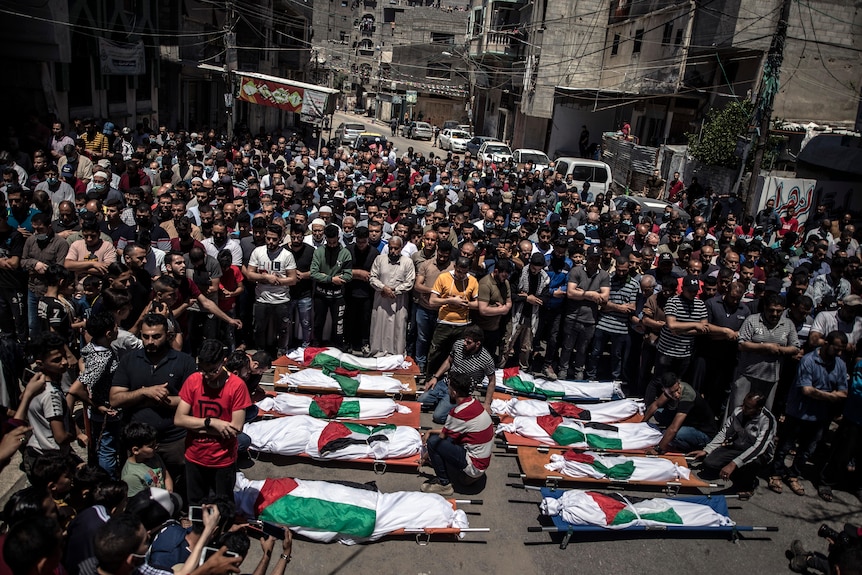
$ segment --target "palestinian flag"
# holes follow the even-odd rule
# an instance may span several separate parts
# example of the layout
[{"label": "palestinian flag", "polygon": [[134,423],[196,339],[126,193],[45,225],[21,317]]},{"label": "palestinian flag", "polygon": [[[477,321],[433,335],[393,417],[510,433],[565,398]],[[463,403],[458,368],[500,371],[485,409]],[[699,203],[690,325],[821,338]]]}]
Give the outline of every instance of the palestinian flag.
[{"label": "palestinian flag", "polygon": [[512,423],[505,423],[498,426],[499,431],[512,433],[544,443],[584,449],[613,450],[633,450],[644,449],[658,445],[662,437],[662,433],[645,423],[625,423],[613,425],[594,422],[584,422],[553,415],[536,417],[515,417]]},{"label": "palestinian flag", "polygon": [[493,400],[491,408],[493,414],[509,416],[523,416],[536,417],[555,414],[560,416],[583,421],[594,421],[604,423],[611,423],[628,419],[641,411],[643,405],[633,399],[626,399],[594,404],[581,404],[559,401],[549,401],[514,397],[507,400],[497,399]]},{"label": "palestinian flag", "polygon": [[615,529],[623,529],[636,526],[671,526],[708,527],[731,526],[735,523],[728,517],[716,512],[707,505],[670,499],[644,499],[633,497],[624,497],[618,494],[607,495],[591,491],[571,490],[563,493],[559,498],[549,497],[545,498],[540,505],[543,515],[559,515],[564,521],[576,525],[585,525]]},{"label": "palestinian flag", "polygon": [[658,457],[651,457],[613,456],[599,453],[570,450],[561,455],[553,453],[550,457],[550,463],[546,464],[545,468],[573,478],[585,478],[622,480],[638,482],[642,481],[665,482],[690,478],[690,469],[679,466],[671,460]]},{"label": "palestinian flag", "polygon": [[353,423],[331,422],[321,431],[317,441],[317,450],[320,455],[325,457],[333,455],[339,451],[354,445],[369,445],[376,441],[388,441],[390,436],[396,431],[396,426],[390,424],[373,427]]},{"label": "palestinian flag", "polygon": [[308,347],[303,350],[303,356],[302,363],[306,366],[319,368],[334,373],[340,368],[349,371],[357,372],[365,369],[357,363],[350,363],[350,358],[346,358],[344,353],[336,348],[320,348]]},{"label": "palestinian flag", "polygon": [[503,376],[502,381],[504,386],[518,393],[527,394],[539,394],[543,395],[547,398],[556,397],[564,397],[563,391],[553,391],[537,387],[535,378],[529,374],[521,372],[518,367],[503,369]]},{"label": "palestinian flag", "polygon": [[389,398],[347,398],[341,395],[329,394],[320,396],[292,393],[280,393],[274,397],[267,397],[257,403],[259,409],[291,416],[306,415],[322,419],[366,419],[387,417],[397,412],[402,413],[410,413],[410,408],[400,404]]},{"label": "palestinian flag", "polygon": [[377,513],[378,493],[374,491],[353,488],[338,484],[314,481],[305,481],[288,478],[267,479],[261,489],[255,505],[258,518],[265,521],[290,526],[298,526],[315,531],[364,538],[370,537],[375,529]]}]

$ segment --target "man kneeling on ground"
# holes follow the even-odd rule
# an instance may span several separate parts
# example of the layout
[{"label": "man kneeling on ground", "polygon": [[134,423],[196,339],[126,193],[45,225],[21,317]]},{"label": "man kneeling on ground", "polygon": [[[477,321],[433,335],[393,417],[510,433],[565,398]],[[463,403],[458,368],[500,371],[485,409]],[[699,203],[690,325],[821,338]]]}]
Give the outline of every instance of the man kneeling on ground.
[{"label": "man kneeling on ground", "polygon": [[454,492],[449,475],[449,469],[454,468],[460,472],[459,482],[470,484],[480,479],[484,474],[490,462],[494,438],[493,422],[481,403],[471,396],[471,382],[468,378],[458,375],[450,374],[448,389],[449,399],[454,404],[442,429],[428,431],[425,437],[428,457],[436,475],[424,483],[420,488],[422,492],[439,494],[445,497],[452,496]]}]

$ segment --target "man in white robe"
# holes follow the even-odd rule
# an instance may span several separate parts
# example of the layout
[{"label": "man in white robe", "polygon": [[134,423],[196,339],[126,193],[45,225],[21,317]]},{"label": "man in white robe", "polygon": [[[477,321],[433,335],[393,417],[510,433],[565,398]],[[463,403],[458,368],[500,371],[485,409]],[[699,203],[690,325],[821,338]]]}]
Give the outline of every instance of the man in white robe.
[{"label": "man in white robe", "polygon": [[411,259],[402,254],[403,240],[398,236],[393,236],[390,241],[388,254],[377,256],[372,266],[369,283],[375,291],[371,321],[370,347],[372,356],[405,354],[409,296],[415,280],[415,267]]}]

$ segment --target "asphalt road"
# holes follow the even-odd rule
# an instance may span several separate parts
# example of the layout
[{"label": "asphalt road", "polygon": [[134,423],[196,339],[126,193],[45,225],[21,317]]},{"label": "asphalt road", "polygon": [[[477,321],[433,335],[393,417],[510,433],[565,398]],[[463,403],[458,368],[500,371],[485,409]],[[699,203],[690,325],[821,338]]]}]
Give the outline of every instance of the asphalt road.
[{"label": "asphalt road", "polygon": [[[371,132],[376,132],[381,134],[394,143],[399,156],[407,151],[409,147],[413,147],[414,151],[421,152],[426,158],[431,151],[436,155],[448,153],[437,148],[433,148],[430,141],[424,140],[413,140],[399,136],[391,136],[391,129],[388,123],[374,122],[372,118],[357,115],[350,113],[337,112],[333,115],[332,128],[333,132],[341,122],[362,123],[366,126],[366,131]],[[400,127],[398,132],[400,135]]]}]

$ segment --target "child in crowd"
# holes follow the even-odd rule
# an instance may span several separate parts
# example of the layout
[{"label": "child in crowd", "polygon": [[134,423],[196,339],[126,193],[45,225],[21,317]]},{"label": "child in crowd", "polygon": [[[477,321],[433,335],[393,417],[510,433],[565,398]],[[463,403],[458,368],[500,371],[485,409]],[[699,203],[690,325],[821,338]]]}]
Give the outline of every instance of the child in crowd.
[{"label": "child in crowd", "polygon": [[122,431],[122,442],[128,453],[128,458],[122,470],[122,480],[128,484],[128,496],[131,497],[150,487],[156,487],[165,489],[169,492],[173,492],[173,482],[171,477],[159,456],[155,451],[156,445],[156,431],[151,425],[141,422],[130,422]]}]

